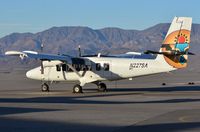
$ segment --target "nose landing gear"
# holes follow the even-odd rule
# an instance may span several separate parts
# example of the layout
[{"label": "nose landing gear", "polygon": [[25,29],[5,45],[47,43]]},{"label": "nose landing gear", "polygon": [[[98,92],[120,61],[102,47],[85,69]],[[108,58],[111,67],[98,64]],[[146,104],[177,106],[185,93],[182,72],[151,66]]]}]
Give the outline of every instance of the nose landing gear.
[{"label": "nose landing gear", "polygon": [[43,83],[41,86],[42,93],[43,92],[49,92],[49,85],[47,83]]},{"label": "nose landing gear", "polygon": [[73,88],[73,93],[83,93],[82,88],[81,86],[77,84],[77,86],[76,84]]}]

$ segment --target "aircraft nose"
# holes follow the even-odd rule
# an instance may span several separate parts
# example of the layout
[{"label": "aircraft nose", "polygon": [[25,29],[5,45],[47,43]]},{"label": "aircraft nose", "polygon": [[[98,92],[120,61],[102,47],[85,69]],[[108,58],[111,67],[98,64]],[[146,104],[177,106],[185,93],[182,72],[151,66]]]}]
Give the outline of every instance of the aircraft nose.
[{"label": "aircraft nose", "polygon": [[32,80],[32,71],[31,70],[27,72],[26,75],[27,78],[31,78]]},{"label": "aircraft nose", "polygon": [[38,68],[34,68],[36,69],[29,70],[26,74],[26,77],[31,79],[40,80],[41,78],[40,72]]}]

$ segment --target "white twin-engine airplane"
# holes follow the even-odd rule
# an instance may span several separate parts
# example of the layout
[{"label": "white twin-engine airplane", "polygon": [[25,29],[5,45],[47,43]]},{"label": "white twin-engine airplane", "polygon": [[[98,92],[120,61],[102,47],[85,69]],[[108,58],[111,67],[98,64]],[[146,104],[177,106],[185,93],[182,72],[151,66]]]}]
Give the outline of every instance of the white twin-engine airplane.
[{"label": "white twin-engine airplane", "polygon": [[125,54],[115,55],[90,55],[77,57],[73,57],[68,55],[57,55],[40,53],[32,51],[24,51],[20,52],[16,51],[7,51],[4,55],[18,56],[22,59],[26,57],[37,59],[41,59],[41,66],[31,70],[26,73],[26,76],[31,79],[40,80],[43,82],[41,87],[43,91],[49,91],[49,87],[50,83],[54,82],[65,81],[75,81],[78,83],[74,86],[73,91],[75,93],[82,93],[82,88],[85,84],[89,83],[93,83],[97,85],[99,91],[106,91],[107,89],[106,85],[101,82],[107,80],[111,81],[123,79],[130,78],[152,74],[167,72],[181,68],[186,68],[188,60],[188,55],[193,53],[188,52],[189,48],[191,28],[192,22],[192,18],[188,17],[175,17],[173,20],[166,36],[159,51],[147,51],[143,53],[131,52]]}]

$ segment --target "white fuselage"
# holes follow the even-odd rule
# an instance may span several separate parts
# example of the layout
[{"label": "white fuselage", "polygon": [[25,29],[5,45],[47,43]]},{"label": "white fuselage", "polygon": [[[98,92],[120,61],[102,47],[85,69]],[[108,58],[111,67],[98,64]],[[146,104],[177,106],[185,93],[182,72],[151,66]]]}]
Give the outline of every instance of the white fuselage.
[{"label": "white fuselage", "polygon": [[176,69],[172,67],[167,64],[164,60],[162,55],[158,55],[156,59],[142,59],[124,58],[102,57],[85,57],[85,59],[89,60],[89,64],[87,61],[87,64],[90,68],[90,70],[82,70],[78,69],[78,73],[74,72],[71,70],[67,70],[61,66],[58,69],[58,64],[62,65],[60,64],[63,62],[55,61],[50,61],[55,63],[48,65],[48,61],[42,63],[47,65],[44,66],[44,74],[41,74],[41,67],[38,67],[27,72],[26,76],[29,78],[38,80],[51,81],[77,81],[84,80],[84,84],[87,83],[98,81],[110,80],[110,81],[114,80],[118,80],[127,78],[131,78],[139,76],[147,75],[152,74],[166,72],[171,71]]}]

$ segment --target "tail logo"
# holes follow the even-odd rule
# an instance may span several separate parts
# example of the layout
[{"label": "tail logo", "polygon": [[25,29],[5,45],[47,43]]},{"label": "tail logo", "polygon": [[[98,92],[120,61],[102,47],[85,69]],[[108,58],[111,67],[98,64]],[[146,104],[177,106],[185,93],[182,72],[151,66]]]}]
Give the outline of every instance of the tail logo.
[{"label": "tail logo", "polygon": [[[178,30],[173,32],[167,36],[163,43],[162,50],[163,52],[172,51],[177,51],[187,53],[188,49],[189,51],[190,35],[190,31],[189,31],[185,29],[181,29],[183,30]],[[165,59],[167,63],[176,68],[181,68],[186,67],[187,63],[188,56],[186,55],[176,55],[172,56],[164,56]]]}]

